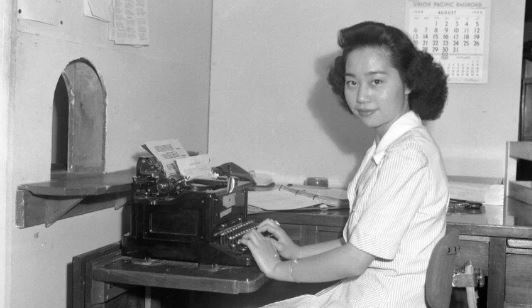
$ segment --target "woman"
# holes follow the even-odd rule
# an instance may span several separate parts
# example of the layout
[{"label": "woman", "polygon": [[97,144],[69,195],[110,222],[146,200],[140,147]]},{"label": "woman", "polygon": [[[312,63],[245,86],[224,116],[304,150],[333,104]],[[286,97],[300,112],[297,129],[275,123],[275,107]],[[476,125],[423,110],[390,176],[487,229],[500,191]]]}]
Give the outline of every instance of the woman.
[{"label": "woman", "polygon": [[[336,59],[328,79],[334,91],[349,111],[375,132],[375,142],[367,152],[357,173],[348,188],[350,214],[341,239],[302,247],[295,244],[275,221],[266,220],[242,238],[242,242],[249,247],[260,269],[271,279],[300,282],[320,282],[340,280],[337,284],[314,295],[306,295],[273,304],[282,307],[425,307],[424,284],[429,258],[435,244],[445,233],[445,218],[449,196],[446,177],[438,148],[423,125],[422,120],[434,120],[441,114],[447,95],[446,75],[429,54],[417,50],[407,36],[397,28],[374,22],[364,22],[339,31],[339,44],[343,52]],[[264,231],[271,233],[274,238],[263,236]]]}]

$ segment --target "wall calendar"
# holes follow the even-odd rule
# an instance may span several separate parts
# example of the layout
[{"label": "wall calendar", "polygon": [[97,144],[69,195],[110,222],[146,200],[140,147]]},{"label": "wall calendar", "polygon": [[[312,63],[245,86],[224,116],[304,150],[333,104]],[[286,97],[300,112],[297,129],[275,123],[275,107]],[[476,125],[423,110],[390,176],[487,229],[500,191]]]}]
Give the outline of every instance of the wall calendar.
[{"label": "wall calendar", "polygon": [[448,76],[448,83],[486,83],[488,79],[488,68],[490,0],[465,0],[459,1],[443,0],[439,1],[433,0],[406,0],[406,29],[415,45],[420,49],[428,52],[442,65]]}]

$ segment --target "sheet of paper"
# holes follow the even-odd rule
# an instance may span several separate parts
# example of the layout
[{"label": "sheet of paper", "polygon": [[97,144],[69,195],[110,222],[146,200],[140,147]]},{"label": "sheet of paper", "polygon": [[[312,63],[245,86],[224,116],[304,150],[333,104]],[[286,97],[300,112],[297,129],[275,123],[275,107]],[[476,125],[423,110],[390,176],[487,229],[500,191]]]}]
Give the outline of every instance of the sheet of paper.
[{"label": "sheet of paper", "polygon": [[84,15],[90,17],[103,21],[107,22],[111,21],[112,17],[112,0],[83,0],[83,5]]},{"label": "sheet of paper", "polygon": [[469,183],[463,182],[449,181],[449,187],[450,197],[452,198],[478,202],[496,205],[502,205],[504,201],[504,185],[500,184]]},{"label": "sheet of paper", "polygon": [[18,9],[20,13],[18,14],[18,18],[31,20],[40,22],[52,25],[58,25],[61,19],[59,15],[60,9],[61,0],[18,0],[17,3]]},{"label": "sheet of paper", "polygon": [[338,188],[331,188],[321,187],[306,185],[293,185],[289,186],[295,189],[300,189],[312,194],[323,196],[339,199],[347,199],[347,191],[346,189]]},{"label": "sheet of paper", "polygon": [[276,189],[266,191],[248,191],[248,204],[257,207],[261,208],[265,210],[270,210],[274,211],[279,210],[290,210],[299,209],[312,206],[319,204],[319,203],[312,199],[304,196],[299,196],[289,192]]},{"label": "sheet of paper", "polygon": [[149,40],[148,5],[148,0],[113,0],[113,22],[109,32],[109,38],[117,44],[136,45],[149,45]]},{"label": "sheet of paper", "polygon": [[201,154],[201,155],[185,157],[180,158],[176,159],[176,163],[178,167],[179,171],[183,176],[190,177],[191,179],[196,178],[210,179],[214,178],[211,165],[209,156],[205,154]]},{"label": "sheet of paper", "polygon": [[177,176],[178,172],[177,167],[175,160],[179,158],[188,157],[188,153],[181,144],[179,140],[175,139],[165,139],[167,140],[162,140],[146,142],[142,147],[158,159],[161,163],[164,171],[167,177]]}]

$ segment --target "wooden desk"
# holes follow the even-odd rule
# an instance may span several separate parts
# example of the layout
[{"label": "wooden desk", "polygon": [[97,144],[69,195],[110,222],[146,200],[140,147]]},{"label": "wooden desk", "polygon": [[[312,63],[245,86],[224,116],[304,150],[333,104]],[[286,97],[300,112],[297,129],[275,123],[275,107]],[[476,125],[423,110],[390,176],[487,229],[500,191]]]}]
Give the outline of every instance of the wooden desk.
[{"label": "wooden desk", "polygon": [[255,307],[306,293],[316,293],[332,283],[321,283],[301,284],[269,280],[255,267],[248,268],[224,266],[217,267],[199,266],[195,263],[160,260],[145,262],[121,255],[118,242],[83,254],[73,258],[73,287],[72,292],[74,308],[87,308],[91,307],[106,308],[133,307],[143,308],[148,305],[153,308],[176,307],[214,307],[218,308]]},{"label": "wooden desk", "polygon": [[[532,210],[531,205],[515,202],[511,202],[508,210],[504,213],[501,206],[484,205],[482,214],[465,214],[451,213],[447,215],[447,228],[459,230],[461,250],[456,266],[463,266],[468,259],[487,276],[487,307],[532,307],[532,225],[528,225],[526,219],[515,219],[513,215]],[[303,244],[310,244],[340,237],[348,215],[348,210],[326,210],[328,211],[288,212],[267,212],[253,215],[258,222],[265,218],[272,218],[278,220],[292,238]]]},{"label": "wooden desk", "polygon": [[[194,265],[165,261],[154,265],[133,263],[128,259],[121,256],[117,245],[112,245],[90,253],[75,257],[73,261],[74,277],[74,307],[89,307],[96,303],[103,307],[119,307],[125,299],[130,305],[144,300],[145,291],[144,287],[204,291],[209,293],[200,293],[201,300],[208,301],[216,307],[222,304],[241,303],[243,298],[247,303],[265,303],[299,294],[318,291],[329,284],[295,284],[269,281],[255,269],[243,274],[237,270],[233,271],[238,275],[218,277],[206,268],[203,275]],[[461,250],[456,266],[461,266],[469,259],[487,276],[487,307],[532,307],[532,227],[515,225],[515,221],[521,220],[503,218],[499,207],[493,208],[486,206],[482,214],[448,214],[447,219],[447,228],[460,230]],[[267,212],[250,215],[257,221],[267,218],[273,218],[280,222],[293,239],[302,245],[338,238],[341,234],[348,215],[348,210],[329,210],[323,211],[281,212]],[[516,208],[504,215],[521,212],[527,208]],[[131,286],[142,286],[136,294],[131,292]],[[513,221],[514,225],[502,223],[504,220]],[[212,292],[221,292],[216,296],[211,296]],[[113,305],[113,299],[121,303]]]}]

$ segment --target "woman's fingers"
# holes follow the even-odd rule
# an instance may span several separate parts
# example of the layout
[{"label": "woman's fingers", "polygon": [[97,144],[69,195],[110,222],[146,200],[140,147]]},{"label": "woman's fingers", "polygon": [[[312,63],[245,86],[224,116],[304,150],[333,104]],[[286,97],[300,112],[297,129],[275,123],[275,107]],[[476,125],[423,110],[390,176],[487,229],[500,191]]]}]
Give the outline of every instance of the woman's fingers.
[{"label": "woman's fingers", "polygon": [[258,228],[266,226],[270,226],[275,228],[280,226],[280,223],[277,221],[269,218],[264,220],[258,225]]},{"label": "woman's fingers", "polygon": [[268,232],[272,234],[277,237],[281,236],[284,231],[280,226],[280,225],[277,221],[269,219],[267,219],[259,224],[257,227],[258,232],[265,233],[263,232]]},{"label": "woman's fingers", "polygon": [[282,248],[282,244],[281,244],[276,240],[272,238],[269,238],[269,239],[271,243],[277,251],[281,250]]},{"label": "woman's fingers", "polygon": [[262,271],[268,276],[271,271],[276,263],[280,261],[280,258],[275,245],[273,239],[264,236],[256,230],[251,230],[243,236],[239,242],[247,246],[250,250],[257,264]]},{"label": "woman's fingers", "polygon": [[256,245],[257,244],[259,239],[258,237],[263,235],[260,235],[257,230],[253,229],[251,230],[242,236],[241,241],[241,242],[245,244],[250,242]]}]

